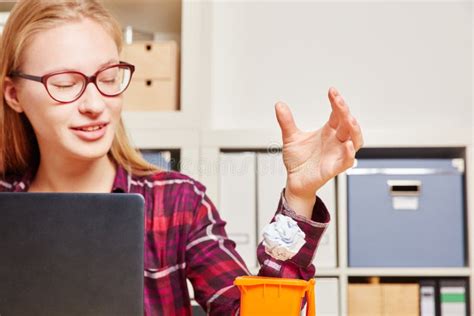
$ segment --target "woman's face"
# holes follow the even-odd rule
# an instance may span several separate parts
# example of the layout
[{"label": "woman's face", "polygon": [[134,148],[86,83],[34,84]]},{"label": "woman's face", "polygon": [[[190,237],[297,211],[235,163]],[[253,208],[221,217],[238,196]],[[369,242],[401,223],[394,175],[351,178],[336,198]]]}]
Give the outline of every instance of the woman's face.
[{"label": "woman's face", "polygon": [[[17,104],[13,106],[16,111],[25,113],[35,132],[40,147],[41,155],[52,159],[59,158],[87,160],[97,159],[105,156],[111,147],[115,132],[120,119],[122,96],[108,97],[101,95],[94,84],[88,84],[82,96],[77,100],[71,103],[61,104],[51,98],[42,83],[19,78],[14,82]],[[95,74],[98,70],[109,64],[119,63],[119,57],[117,47],[113,39],[99,24],[88,19],[83,19],[78,22],[73,22],[36,34],[24,52],[20,71],[26,74],[37,76],[42,76],[56,71],[69,70],[79,71],[88,76]]]}]

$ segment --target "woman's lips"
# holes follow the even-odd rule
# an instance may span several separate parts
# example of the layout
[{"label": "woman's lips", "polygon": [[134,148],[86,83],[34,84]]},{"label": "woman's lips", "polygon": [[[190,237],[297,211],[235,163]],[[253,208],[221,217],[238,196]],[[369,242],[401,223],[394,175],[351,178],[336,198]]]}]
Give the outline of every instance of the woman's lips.
[{"label": "woman's lips", "polygon": [[71,128],[74,133],[80,138],[86,141],[95,141],[103,137],[107,131],[108,123],[101,123],[99,124],[92,124],[86,125],[79,127],[75,127]]}]

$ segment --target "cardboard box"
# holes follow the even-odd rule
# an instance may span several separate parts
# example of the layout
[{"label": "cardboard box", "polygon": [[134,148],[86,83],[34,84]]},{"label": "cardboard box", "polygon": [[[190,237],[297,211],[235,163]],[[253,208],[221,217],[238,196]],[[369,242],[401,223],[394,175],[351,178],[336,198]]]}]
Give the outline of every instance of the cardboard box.
[{"label": "cardboard box", "polygon": [[150,41],[140,41],[124,46],[121,56],[121,60],[135,65],[135,71],[132,80],[128,89],[124,94],[124,110],[133,111],[175,111],[179,109],[179,55],[177,42],[173,41],[154,42]]},{"label": "cardboard box", "polygon": [[392,316],[400,315],[407,316],[419,316],[419,284],[381,284],[382,296],[382,301],[383,315]]},{"label": "cardboard box", "polygon": [[164,41],[160,42],[146,41],[138,41],[131,44],[124,45],[121,56],[122,60],[135,65],[134,79],[168,79],[176,76],[176,74],[178,63],[178,44],[174,41]]},{"label": "cardboard box", "polygon": [[349,315],[353,316],[382,315],[382,296],[380,285],[364,284],[348,284],[348,300],[349,302],[348,307]]},{"label": "cardboard box", "polygon": [[349,316],[366,316],[370,315],[391,316],[415,316],[419,315],[419,284],[349,284],[348,288],[349,312]]},{"label": "cardboard box", "polygon": [[178,110],[178,88],[175,83],[169,80],[153,79],[133,79],[128,88],[124,93],[123,98],[124,110],[133,111],[174,111]]}]

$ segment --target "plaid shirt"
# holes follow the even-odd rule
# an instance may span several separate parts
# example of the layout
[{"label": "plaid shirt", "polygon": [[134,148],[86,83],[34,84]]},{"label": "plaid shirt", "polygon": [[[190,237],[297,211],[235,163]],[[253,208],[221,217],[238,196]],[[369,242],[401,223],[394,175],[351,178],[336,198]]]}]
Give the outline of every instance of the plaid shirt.
[{"label": "plaid shirt", "polygon": [[[232,284],[236,277],[249,274],[247,267],[235,249],[235,243],[228,238],[225,231],[225,222],[221,219],[217,210],[205,192],[205,187],[196,180],[177,172],[162,172],[147,176],[139,177],[128,174],[123,168],[118,167],[112,192],[140,193],[145,198],[145,222],[144,285],[144,315],[191,315],[191,308],[186,279],[190,280],[193,285],[196,301],[211,315],[238,315],[240,296],[240,291]],[[314,208],[312,220],[308,220],[295,214],[286,204],[282,194],[276,212],[293,217],[306,235],[306,243],[294,257],[285,262],[274,259],[265,253],[264,246],[260,244],[257,251],[259,261],[261,265],[259,275],[290,278],[310,279],[315,275],[315,269],[312,262],[318,243],[329,221],[329,215],[322,201],[318,199]],[[0,181],[0,191],[24,192],[28,190],[32,175],[25,175],[22,180],[9,182]]]}]

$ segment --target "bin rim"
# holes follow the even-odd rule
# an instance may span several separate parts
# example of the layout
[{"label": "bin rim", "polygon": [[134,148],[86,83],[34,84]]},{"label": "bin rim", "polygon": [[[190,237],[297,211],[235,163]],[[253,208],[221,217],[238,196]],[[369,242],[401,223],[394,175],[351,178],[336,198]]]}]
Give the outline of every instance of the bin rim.
[{"label": "bin rim", "polygon": [[308,281],[299,279],[282,278],[272,277],[250,276],[239,276],[234,281],[234,285],[240,286],[241,285],[245,286],[262,285],[274,285],[293,286],[297,286],[306,287],[310,284],[314,284],[315,282],[314,277]]}]

